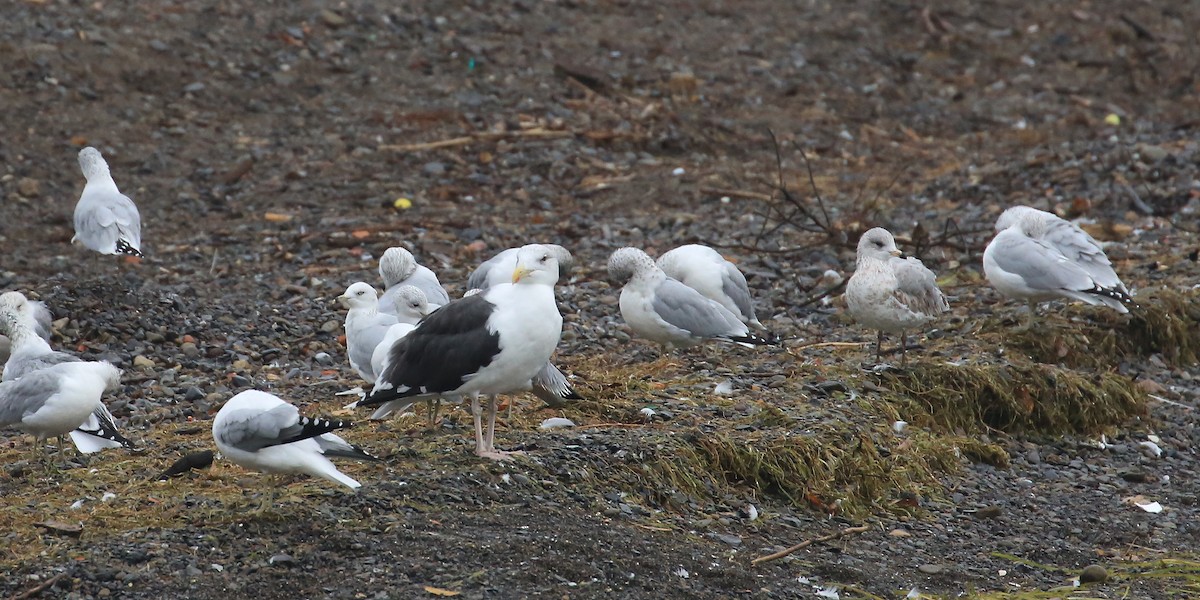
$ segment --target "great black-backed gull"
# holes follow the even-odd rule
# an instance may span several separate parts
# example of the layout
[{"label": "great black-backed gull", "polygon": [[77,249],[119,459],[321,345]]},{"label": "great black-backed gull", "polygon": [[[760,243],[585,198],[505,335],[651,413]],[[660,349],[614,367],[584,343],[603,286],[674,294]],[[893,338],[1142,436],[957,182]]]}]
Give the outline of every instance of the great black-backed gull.
[{"label": "great black-backed gull", "polygon": [[[381,407],[377,413],[402,409],[417,399],[441,396],[470,397],[475,424],[476,454],[499,460],[510,454],[494,449],[496,395],[527,389],[531,379],[547,362],[561,337],[562,321],[554,298],[554,286],[558,278],[558,261],[554,250],[541,245],[528,245],[520,249],[516,266],[510,276],[511,283],[492,286],[485,291],[449,303],[434,312],[391,348],[388,367],[380,376],[373,390],[359,405]],[[483,427],[479,395],[489,395],[487,428]]]}]

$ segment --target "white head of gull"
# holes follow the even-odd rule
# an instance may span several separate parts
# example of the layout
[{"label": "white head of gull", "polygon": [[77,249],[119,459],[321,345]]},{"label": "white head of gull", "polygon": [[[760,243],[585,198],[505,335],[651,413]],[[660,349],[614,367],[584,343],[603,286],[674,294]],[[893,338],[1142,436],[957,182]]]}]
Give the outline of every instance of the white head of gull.
[{"label": "white head of gull", "polygon": [[440,306],[449,302],[449,296],[432,270],[418,263],[410,251],[403,247],[398,246],[387,249],[381,257],[379,263],[379,272],[384,284],[384,293],[381,299],[381,312],[390,313],[394,310],[394,302],[399,286],[410,285],[417,287],[424,293],[428,302],[435,307]]}]

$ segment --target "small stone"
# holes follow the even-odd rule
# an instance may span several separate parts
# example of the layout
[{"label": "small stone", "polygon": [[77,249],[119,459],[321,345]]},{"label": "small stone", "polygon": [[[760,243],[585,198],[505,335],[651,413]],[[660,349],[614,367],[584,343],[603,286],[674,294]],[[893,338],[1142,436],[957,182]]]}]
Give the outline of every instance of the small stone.
[{"label": "small stone", "polygon": [[241,375],[236,374],[231,377],[230,383],[234,386],[237,387],[248,387],[252,385],[251,380]]},{"label": "small stone", "polygon": [[996,505],[979,509],[975,513],[975,517],[978,519],[990,519],[998,517],[1002,514],[1002,508]]},{"label": "small stone", "polygon": [[155,366],[155,362],[151,359],[143,355],[136,355],[133,360],[133,364],[135,367],[148,368],[152,368]]},{"label": "small stone", "polygon": [[40,182],[35,179],[26,177],[19,180],[17,186],[17,190],[20,195],[26,198],[37,198],[40,194]]},{"label": "small stone", "polygon": [[328,9],[325,9],[320,12],[320,19],[329,27],[336,28],[346,24],[346,19],[340,15]]},{"label": "small stone", "polygon": [[889,532],[889,536],[900,538],[911,537],[911,533],[905,530],[901,529],[894,529]]},{"label": "small stone", "polygon": [[944,571],[944,567],[940,565],[932,564],[923,564],[917,567],[919,571],[925,574],[933,575],[942,573]]},{"label": "small stone", "polygon": [[423,166],[423,170],[426,174],[435,175],[439,175],[445,172],[446,169],[444,163],[435,161],[427,163]]},{"label": "small stone", "polygon": [[204,392],[197,387],[193,386],[189,386],[184,393],[184,401],[189,402],[194,402],[205,398]]},{"label": "small stone", "polygon": [[330,320],[323,323],[320,328],[322,332],[331,333],[337,330],[341,325],[341,323],[335,320]]},{"label": "small stone", "polygon": [[1093,564],[1084,568],[1079,577],[1080,583],[1098,583],[1106,581],[1108,576],[1105,568],[1099,565]]},{"label": "small stone", "polygon": [[196,344],[191,342],[186,342],[180,345],[181,352],[186,356],[190,357],[194,357],[199,356],[200,352]]},{"label": "small stone", "polygon": [[315,354],[313,358],[318,364],[326,366],[333,364],[333,359],[331,355],[326,352],[321,351]]},{"label": "small stone", "polygon": [[282,552],[281,554],[277,554],[271,557],[268,562],[273,565],[280,564],[291,564],[295,562],[295,559],[291,556]]}]

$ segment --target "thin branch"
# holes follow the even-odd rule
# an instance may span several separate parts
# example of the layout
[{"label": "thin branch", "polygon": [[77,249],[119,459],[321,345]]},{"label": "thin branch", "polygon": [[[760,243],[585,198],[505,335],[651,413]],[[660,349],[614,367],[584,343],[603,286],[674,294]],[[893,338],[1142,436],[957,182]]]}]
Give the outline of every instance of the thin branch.
[{"label": "thin branch", "polygon": [[843,537],[847,535],[861,533],[868,531],[870,527],[864,526],[851,527],[825,536],[804,541],[778,552],[768,555],[756,558],[750,563],[753,565],[771,561],[787,556],[793,553],[816,543],[820,543],[829,541]]},{"label": "thin branch", "polygon": [[431,142],[397,145],[387,144],[378,146],[378,151],[415,152],[468,145],[480,141],[496,141],[513,138],[522,139],[560,139],[577,136],[575,131],[549,130],[538,128],[525,130],[498,132],[478,132],[465,136]]},{"label": "thin branch", "polygon": [[12,597],[10,600],[26,600],[39,594],[54,585],[65,577],[67,573],[63,572],[22,593]]}]

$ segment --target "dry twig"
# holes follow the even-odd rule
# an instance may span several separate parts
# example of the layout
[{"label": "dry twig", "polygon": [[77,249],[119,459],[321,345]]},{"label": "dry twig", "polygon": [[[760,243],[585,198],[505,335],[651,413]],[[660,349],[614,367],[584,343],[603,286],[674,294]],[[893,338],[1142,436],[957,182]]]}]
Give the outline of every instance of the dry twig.
[{"label": "dry twig", "polygon": [[391,144],[379,145],[378,151],[415,152],[468,145],[482,141],[497,141],[505,139],[559,139],[573,137],[577,134],[572,131],[536,129],[496,132],[477,132],[464,136],[431,142],[397,145]]},{"label": "dry twig", "polygon": [[755,565],[784,557],[816,543],[825,542],[840,538],[850,534],[862,533],[868,531],[869,526],[860,526],[852,527],[824,536],[804,541],[778,552],[768,555],[759,557],[753,560],[751,564]]},{"label": "dry twig", "polygon": [[30,589],[10,598],[10,600],[26,600],[37,595],[51,587],[65,577],[67,573],[63,572],[58,574],[53,577]]}]

